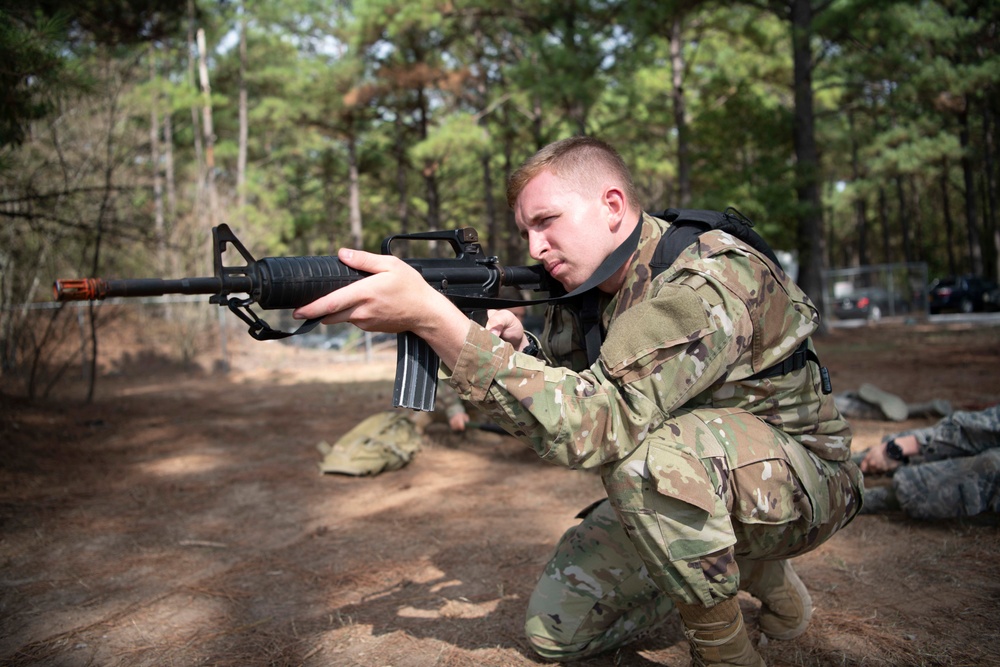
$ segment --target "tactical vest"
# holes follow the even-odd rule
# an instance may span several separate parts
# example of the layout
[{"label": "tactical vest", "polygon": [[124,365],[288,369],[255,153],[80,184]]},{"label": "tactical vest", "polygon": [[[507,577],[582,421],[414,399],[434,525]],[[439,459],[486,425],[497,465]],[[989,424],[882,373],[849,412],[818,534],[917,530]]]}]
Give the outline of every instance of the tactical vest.
[{"label": "tactical vest", "polygon": [[[727,232],[767,257],[776,267],[781,268],[780,262],[770,246],[752,228],[754,223],[734,208],[730,207],[722,212],[708,210],[671,208],[651,215],[671,222],[658,244],[650,264],[652,277],[657,276],[672,265],[684,250],[697,242],[702,233],[715,230]],[[821,365],[815,352],[809,348],[809,338],[800,344],[786,359],[751,376],[746,380],[758,380],[779,376],[802,369],[810,361],[815,362],[820,369],[822,389],[825,394],[832,393],[832,386],[827,369]],[[600,320],[599,299],[594,285],[579,301],[579,316],[586,343],[588,358],[592,364],[597,360],[603,336]]]}]

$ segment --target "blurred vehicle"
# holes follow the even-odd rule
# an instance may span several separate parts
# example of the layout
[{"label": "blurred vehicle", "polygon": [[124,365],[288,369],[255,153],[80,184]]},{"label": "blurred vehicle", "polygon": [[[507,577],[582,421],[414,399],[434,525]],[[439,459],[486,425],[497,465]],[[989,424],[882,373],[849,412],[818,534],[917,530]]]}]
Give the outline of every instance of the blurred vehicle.
[{"label": "blurred vehicle", "polygon": [[892,293],[881,287],[861,288],[837,299],[834,305],[834,315],[839,319],[866,319],[870,321],[877,321],[886,316],[899,315],[910,312],[910,303],[899,293]]},{"label": "blurred vehicle", "polygon": [[984,296],[997,286],[994,282],[974,276],[960,276],[937,279],[929,287],[929,307],[931,314],[952,311],[964,313],[970,313],[984,310]]},{"label": "blurred vehicle", "polygon": [[984,310],[993,312],[1000,311],[1000,286],[995,286],[986,292],[983,297],[983,302]]}]

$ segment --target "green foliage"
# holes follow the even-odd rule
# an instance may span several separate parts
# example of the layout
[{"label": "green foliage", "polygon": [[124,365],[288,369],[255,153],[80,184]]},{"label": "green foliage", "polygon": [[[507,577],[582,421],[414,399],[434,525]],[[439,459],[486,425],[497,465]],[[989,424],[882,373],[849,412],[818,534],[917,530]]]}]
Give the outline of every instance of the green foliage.
[{"label": "green foliage", "polygon": [[[373,250],[389,232],[476,225],[494,250],[506,247],[510,234],[504,197],[506,174],[547,141],[579,133],[595,134],[613,143],[632,167],[645,206],[655,210],[677,204],[679,168],[669,34],[675,18],[682,32],[684,115],[691,161],[692,206],[741,209],[776,247],[795,248],[800,221],[793,128],[797,126],[789,24],[755,3],[562,1],[361,0],[351,3],[264,0],[203,5],[189,18],[184,3],[142,0],[72,4],[49,0],[30,12],[22,5],[0,19],[0,54],[8,65],[0,79],[8,94],[0,118],[0,175],[18,216],[39,191],[70,202],[75,216],[14,217],[27,258],[46,233],[59,245],[54,253],[77,262],[74,272],[89,272],[101,232],[99,268],[154,265],[129,239],[149,239],[159,206],[172,253],[204,258],[208,225],[228,220],[259,254],[331,252],[351,242],[351,193],[357,198],[364,246]],[[956,223],[952,248],[966,264],[965,198],[987,199],[984,146],[997,139],[996,121],[987,129],[982,109],[996,109],[1000,76],[995,3],[836,0],[814,22],[813,100],[832,264],[857,261],[857,203],[864,203],[874,227],[880,194],[888,193],[885,213],[895,237],[901,234],[895,183],[908,182],[907,216],[923,220],[922,239],[943,239],[942,173]],[[207,29],[215,169],[207,178],[201,93],[187,27]],[[241,83],[247,89],[246,208],[237,210]],[[167,200],[167,145],[153,165],[150,129],[164,143],[169,117],[172,205]],[[938,268],[947,265],[945,242],[920,245],[918,258]],[[245,18],[247,49],[243,78],[237,36]],[[207,213],[209,179],[216,185],[220,211]],[[977,223],[985,233],[993,223],[980,204]],[[966,192],[962,165],[971,165],[974,192]],[[900,242],[892,242],[886,259],[900,261]],[[114,166],[107,183],[94,164]],[[70,85],[69,71],[91,86]],[[160,127],[150,128],[154,103]]]},{"label": "green foliage", "polygon": [[23,141],[27,124],[45,117],[53,108],[53,101],[49,94],[51,87],[59,82],[65,64],[58,51],[58,36],[65,34],[65,23],[63,17],[49,18],[40,17],[33,21],[25,21],[0,8],[0,59],[4,64],[0,71],[0,89],[2,93],[0,108],[0,148],[10,145],[18,145]]}]

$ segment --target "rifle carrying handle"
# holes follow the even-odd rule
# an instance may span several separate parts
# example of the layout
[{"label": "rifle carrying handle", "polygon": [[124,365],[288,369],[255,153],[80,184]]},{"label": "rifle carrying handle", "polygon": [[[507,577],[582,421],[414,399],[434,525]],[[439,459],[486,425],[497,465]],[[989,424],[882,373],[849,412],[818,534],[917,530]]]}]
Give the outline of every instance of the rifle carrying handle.
[{"label": "rifle carrying handle", "polygon": [[394,406],[429,412],[434,410],[440,361],[436,352],[422,339],[411,332],[397,334],[397,359],[393,401]]}]

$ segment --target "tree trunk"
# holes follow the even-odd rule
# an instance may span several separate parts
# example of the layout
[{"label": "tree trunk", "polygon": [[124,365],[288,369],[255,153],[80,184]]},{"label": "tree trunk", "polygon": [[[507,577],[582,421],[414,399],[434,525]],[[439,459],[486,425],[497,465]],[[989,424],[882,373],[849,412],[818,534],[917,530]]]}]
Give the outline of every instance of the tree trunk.
[{"label": "tree trunk", "polygon": [[884,188],[880,187],[878,193],[879,216],[882,230],[883,262],[888,264],[892,262],[892,258],[888,206],[886,193]]},{"label": "tree trunk", "polygon": [[[421,167],[421,174],[424,180],[427,205],[426,229],[431,230],[439,229],[441,221],[440,214],[440,200],[437,179],[436,180],[437,164],[426,164]],[[422,88],[418,93],[418,108],[420,139],[427,139],[429,122],[427,98]],[[437,244],[432,242],[429,246],[433,247]]]},{"label": "tree trunk", "polygon": [[942,196],[942,206],[945,223],[946,243],[948,262],[948,270],[950,275],[957,275],[957,270],[954,249],[954,224],[950,209],[948,178],[949,168],[947,158],[944,158],[941,171],[940,184]]},{"label": "tree trunk", "polygon": [[904,262],[908,263],[913,261],[912,252],[908,210],[906,204],[904,183],[902,175],[897,175],[895,179],[896,183],[896,190],[898,206],[898,213],[902,238]]},{"label": "tree trunk", "polygon": [[[197,89],[198,81],[195,72],[196,67],[193,53],[195,53],[195,9],[194,0],[188,0],[188,11],[189,17],[187,35],[187,53],[188,79],[191,86]],[[200,172],[204,163],[201,127],[197,105],[192,104],[190,109],[192,122],[192,129],[196,163]],[[199,198],[202,187],[203,177],[199,175],[197,187],[199,192]]]},{"label": "tree trunk", "polygon": [[997,183],[993,152],[993,116],[991,104],[988,97],[983,103],[983,143],[984,163],[983,167],[986,186],[986,216],[987,228],[992,232],[986,236],[992,239],[993,247],[993,262],[991,266],[991,279],[1000,279],[1000,228],[997,223]]},{"label": "tree trunk", "polygon": [[239,9],[240,15],[240,32],[239,53],[240,57],[239,74],[239,137],[237,171],[237,202],[240,219],[244,220],[247,195],[246,190],[246,178],[248,143],[248,108],[246,75],[247,77],[247,24],[245,3],[241,0]]},{"label": "tree trunk", "polygon": [[[91,276],[99,276],[101,252],[106,220],[113,207],[115,152],[115,130],[118,121],[117,114],[119,89],[114,89],[108,100],[108,118],[106,131],[103,193],[95,222],[94,248],[91,271]],[[99,349],[97,331],[97,318],[93,301],[89,301],[88,307],[91,355],[89,361],[88,389],[86,399],[87,404],[92,403],[96,386],[97,362]]]},{"label": "tree trunk", "polygon": [[[859,266],[865,266],[869,264],[868,247],[868,228],[866,199],[862,193],[855,192],[854,205],[857,240],[857,257]],[[852,179],[855,184],[860,183],[862,178],[860,166],[859,151],[856,133],[854,127],[854,116],[849,111],[848,120],[850,129],[852,169]]]},{"label": "tree trunk", "polygon": [[914,255],[911,261],[915,262],[919,262],[924,258],[925,254],[924,226],[923,221],[921,189],[918,185],[916,176],[911,175],[909,179],[911,198],[911,203],[909,209],[912,213],[912,215],[910,227],[914,235],[913,248]]},{"label": "tree trunk", "polygon": [[[480,156],[481,169],[482,173],[486,221],[486,227],[490,248],[493,248],[495,253],[499,251],[500,241],[501,236],[496,211],[496,207],[495,198],[493,192],[493,179],[491,165],[491,155],[487,152]],[[509,261],[507,257],[503,259]]]},{"label": "tree trunk", "polygon": [[203,99],[202,118],[204,131],[205,153],[206,185],[209,201],[209,217],[210,227],[215,227],[218,211],[218,199],[215,184],[214,144],[214,135],[212,111],[211,92],[207,63],[207,52],[204,29],[198,29],[197,34],[197,41],[199,57],[199,77]]},{"label": "tree trunk", "polygon": [[686,105],[683,82],[684,74],[682,20],[679,14],[673,17],[671,24],[669,49],[670,53],[672,84],[672,101],[674,120],[677,131],[677,163],[678,167],[677,186],[678,196],[677,205],[682,208],[690,206],[691,194],[691,175],[689,141],[689,133],[686,121]]},{"label": "tree trunk", "polygon": [[[209,80],[207,62],[207,51],[204,30],[200,28],[197,32],[197,39],[199,58],[199,75],[203,98],[203,110],[202,114],[205,145],[205,154],[206,186],[209,204],[208,212],[209,227],[216,227],[219,212],[218,199],[215,181],[214,146],[214,134],[212,114],[211,91]],[[219,328],[220,358],[216,368],[223,372],[229,372],[229,365],[226,341],[225,320],[221,317],[222,311],[220,311]]]},{"label": "tree trunk", "polygon": [[404,133],[404,126],[398,113],[395,120],[395,142],[396,168],[397,214],[399,221],[401,233],[410,233],[408,195],[406,180],[406,167]]},{"label": "tree trunk", "polygon": [[352,132],[348,137],[347,143],[348,155],[349,185],[349,214],[352,248],[363,249],[362,217],[360,203],[360,184],[356,142],[355,136]]},{"label": "tree trunk", "polygon": [[[521,264],[525,262],[526,252],[525,245],[515,231],[516,228],[513,211],[509,205],[504,205],[504,213],[505,227],[508,231],[506,238],[507,258],[514,264]],[[509,130],[504,130],[503,143],[503,181],[505,185],[509,182],[514,169],[513,151],[515,138],[514,133]],[[511,128],[513,124],[510,119],[508,110],[505,106],[503,110],[504,118],[503,128]],[[506,202],[506,186],[504,192],[504,202]]]},{"label": "tree trunk", "polygon": [[982,259],[978,225],[974,175],[972,161],[970,157],[970,122],[968,108],[971,101],[966,95],[966,110],[962,115],[961,121],[960,140],[962,151],[962,157],[961,161],[965,190],[965,206],[969,265],[971,273],[975,275],[982,275]]},{"label": "tree trunk", "polygon": [[799,205],[798,245],[800,260],[798,283],[814,302],[821,312],[825,312],[825,298],[822,281],[823,270],[825,265],[823,222],[819,184],[819,160],[815,134],[812,80],[812,52],[811,48],[812,8],[809,0],[791,0],[791,9],[795,105],[793,127],[793,141],[796,158],[796,188]]},{"label": "tree trunk", "polygon": [[[486,151],[480,156],[486,223],[486,235],[491,249],[504,261],[509,262],[510,258],[503,252],[501,241],[503,234],[497,214],[496,199],[493,190],[492,155],[490,151]],[[489,127],[486,116],[491,110],[488,102],[489,86],[489,79],[488,68],[484,68],[482,73],[477,77],[475,87],[476,93],[477,125],[489,136]],[[477,27],[475,43],[483,44],[483,37],[481,32]],[[481,50],[477,50],[475,61],[483,60],[487,58]]]},{"label": "tree trunk", "polygon": [[175,223],[177,216],[177,203],[173,146],[172,117],[168,106],[168,110],[164,117],[163,127],[164,135],[164,173],[165,177],[167,217],[171,226]]},{"label": "tree trunk", "polygon": [[163,189],[160,164],[160,144],[159,137],[160,125],[158,111],[159,101],[159,91],[157,81],[155,48],[151,42],[149,49],[149,60],[151,88],[150,115],[150,159],[152,171],[152,175],[154,210],[154,229],[157,259],[156,271],[162,275],[166,268],[166,260],[167,254],[164,215]]}]

